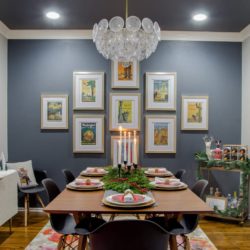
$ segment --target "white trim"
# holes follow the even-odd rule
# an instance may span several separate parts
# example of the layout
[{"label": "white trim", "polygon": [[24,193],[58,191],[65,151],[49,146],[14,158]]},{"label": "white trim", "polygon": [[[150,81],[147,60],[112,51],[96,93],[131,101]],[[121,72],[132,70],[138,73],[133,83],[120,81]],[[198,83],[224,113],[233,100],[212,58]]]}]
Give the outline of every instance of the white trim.
[{"label": "white trim", "polygon": [[[250,24],[244,28],[241,32],[211,32],[189,31],[162,31],[162,40],[168,40],[191,41],[205,41],[228,42],[241,42],[250,37]],[[92,30],[14,30],[8,28],[5,24],[0,21],[0,33],[8,39],[92,39]]]}]

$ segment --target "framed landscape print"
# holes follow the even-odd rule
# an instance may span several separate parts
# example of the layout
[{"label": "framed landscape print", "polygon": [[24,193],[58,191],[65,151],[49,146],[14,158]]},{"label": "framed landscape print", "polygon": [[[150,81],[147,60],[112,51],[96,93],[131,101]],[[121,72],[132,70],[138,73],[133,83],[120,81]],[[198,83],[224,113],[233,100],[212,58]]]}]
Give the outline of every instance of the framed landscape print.
[{"label": "framed landscape print", "polygon": [[184,130],[208,130],[208,96],[182,96],[182,104],[181,125],[181,129]]},{"label": "framed landscape print", "polygon": [[176,73],[160,72],[147,72],[146,75],[146,110],[167,110],[171,111],[172,110],[176,110]]},{"label": "framed landscape print", "polygon": [[103,110],[104,108],[104,73],[102,72],[74,72],[73,75],[73,109],[76,110]]},{"label": "framed landscape print", "polygon": [[115,60],[117,61],[112,61],[112,88],[139,88],[139,62],[135,60],[128,63],[126,62],[119,61]]},{"label": "framed landscape print", "polygon": [[41,95],[41,129],[68,129],[68,95],[55,95],[49,94],[47,95],[43,94],[45,95]]},{"label": "framed landscape print", "polygon": [[140,94],[136,93],[111,93],[110,96],[110,110],[109,129],[113,131],[118,131],[120,125],[123,129],[128,130],[140,130]]},{"label": "framed landscape print", "polygon": [[76,153],[103,153],[104,151],[104,116],[102,115],[74,115],[73,120],[73,152]]},{"label": "framed landscape print", "polygon": [[[127,138],[126,143],[126,150],[125,149],[125,143],[124,136],[120,137],[121,136],[111,136],[111,163],[113,166],[117,166],[118,164],[118,158],[119,142],[120,138],[122,142],[121,145],[122,146],[121,153],[121,158],[122,164],[124,161],[124,153],[126,152],[126,157],[125,159],[128,160],[128,145],[129,143]],[[135,163],[135,160],[133,159],[136,159],[136,164],[138,164],[139,158],[139,146],[138,139],[139,141],[139,136],[136,136],[136,144],[134,138],[132,135],[130,142],[131,151],[130,161],[131,163]],[[136,151],[136,156],[134,156],[134,154]]]},{"label": "framed landscape print", "polygon": [[176,116],[164,115],[147,115],[146,118],[145,139],[146,137],[145,144],[145,152],[148,153],[176,153]]}]

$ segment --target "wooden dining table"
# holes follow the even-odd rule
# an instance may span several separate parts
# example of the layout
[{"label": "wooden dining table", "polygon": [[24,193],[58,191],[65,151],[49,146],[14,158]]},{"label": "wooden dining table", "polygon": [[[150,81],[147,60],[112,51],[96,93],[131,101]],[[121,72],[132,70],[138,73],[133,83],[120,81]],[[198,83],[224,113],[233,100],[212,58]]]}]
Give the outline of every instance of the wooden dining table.
[{"label": "wooden dining table", "polygon": [[[45,212],[53,214],[65,213],[69,213],[73,214],[77,221],[83,213],[87,216],[93,214],[141,214],[146,215],[163,214],[167,217],[168,216],[181,216],[181,214],[197,214],[212,213],[213,209],[211,208],[188,188],[184,190],[173,191],[151,190],[152,194],[155,200],[155,204],[153,206],[141,208],[130,208],[130,209],[110,207],[103,204],[102,199],[103,201],[105,190],[86,191],[72,190],[66,188],[51,202],[44,208]],[[178,248],[175,246],[171,246],[173,250]],[[84,249],[83,247],[78,249]]]}]

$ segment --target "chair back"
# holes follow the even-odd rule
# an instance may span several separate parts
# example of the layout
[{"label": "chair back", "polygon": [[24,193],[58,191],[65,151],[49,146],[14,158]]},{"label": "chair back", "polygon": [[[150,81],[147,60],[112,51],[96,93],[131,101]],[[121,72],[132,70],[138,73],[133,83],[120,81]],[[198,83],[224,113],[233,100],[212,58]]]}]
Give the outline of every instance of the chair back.
[{"label": "chair back", "polygon": [[178,170],[175,174],[175,176],[176,178],[181,180],[182,182],[183,176],[186,172],[186,170],[185,169],[182,169]]},{"label": "chair back", "polygon": [[112,221],[104,224],[99,227],[89,235],[90,242],[90,246],[91,250],[140,250],[168,250],[168,245],[169,235],[162,227],[155,223],[150,221],[136,220],[119,220],[115,221]]},{"label": "chair back", "polygon": [[195,184],[191,190],[198,196],[201,198],[203,197],[204,193],[205,190],[208,184],[208,181],[204,179],[200,179],[202,180],[198,180]]},{"label": "chair back", "polygon": [[68,184],[76,179],[75,178],[75,177],[71,171],[67,169],[63,169],[62,172],[64,176],[66,183],[67,184]]},{"label": "chair back", "polygon": [[60,191],[56,183],[51,178],[47,178],[43,180],[42,179],[42,183],[46,191],[48,198],[49,202],[51,202],[59,193],[60,195]]}]

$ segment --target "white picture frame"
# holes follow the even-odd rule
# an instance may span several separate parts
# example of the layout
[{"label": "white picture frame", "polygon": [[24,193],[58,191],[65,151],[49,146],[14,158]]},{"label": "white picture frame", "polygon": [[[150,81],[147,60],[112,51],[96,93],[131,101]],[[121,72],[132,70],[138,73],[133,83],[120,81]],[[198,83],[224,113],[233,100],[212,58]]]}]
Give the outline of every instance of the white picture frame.
[{"label": "white picture frame", "polygon": [[104,73],[102,72],[82,72],[78,71],[80,72],[73,72],[73,109],[76,110],[104,110]]},{"label": "white picture frame", "polygon": [[85,115],[75,114],[73,117],[73,152],[76,153],[104,153],[104,116],[102,115]]},{"label": "white picture frame", "polygon": [[145,118],[146,118],[145,127],[145,152],[148,153],[176,153],[176,116],[172,115],[146,115]]},{"label": "white picture frame", "polygon": [[114,60],[113,62],[112,60],[111,70],[112,78],[111,85],[113,89],[138,89],[139,87],[139,62],[135,60],[131,61],[127,67],[126,63],[124,67],[124,62],[118,61],[119,60]]},{"label": "white picture frame", "polygon": [[206,196],[206,204],[213,209],[215,209],[215,206],[218,210],[222,211],[226,210],[227,206],[227,198],[225,197],[220,197],[210,196]]},{"label": "white picture frame", "polygon": [[146,103],[146,110],[173,111],[177,110],[176,109],[176,91],[177,85],[176,76],[176,72],[146,72],[146,97],[145,95]]},{"label": "white picture frame", "polygon": [[68,95],[60,94],[42,94],[41,97],[41,129],[52,129],[57,130],[64,129],[68,129]]}]

